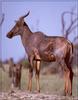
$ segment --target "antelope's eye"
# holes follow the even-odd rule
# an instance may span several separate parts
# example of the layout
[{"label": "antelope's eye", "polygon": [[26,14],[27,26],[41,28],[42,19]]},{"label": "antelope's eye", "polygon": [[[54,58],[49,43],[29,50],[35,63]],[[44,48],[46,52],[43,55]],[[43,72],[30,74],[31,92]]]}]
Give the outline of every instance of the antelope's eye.
[{"label": "antelope's eye", "polygon": [[24,21],[23,25],[26,26],[26,23]]}]

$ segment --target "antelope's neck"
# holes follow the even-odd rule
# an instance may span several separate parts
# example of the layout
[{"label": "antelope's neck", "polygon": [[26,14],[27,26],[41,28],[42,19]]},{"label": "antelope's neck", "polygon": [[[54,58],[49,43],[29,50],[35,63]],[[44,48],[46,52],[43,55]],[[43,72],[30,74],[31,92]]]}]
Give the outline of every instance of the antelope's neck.
[{"label": "antelope's neck", "polygon": [[29,28],[25,27],[23,30],[21,37],[22,42],[25,49],[29,46],[30,43],[29,42],[30,36],[33,34]]}]

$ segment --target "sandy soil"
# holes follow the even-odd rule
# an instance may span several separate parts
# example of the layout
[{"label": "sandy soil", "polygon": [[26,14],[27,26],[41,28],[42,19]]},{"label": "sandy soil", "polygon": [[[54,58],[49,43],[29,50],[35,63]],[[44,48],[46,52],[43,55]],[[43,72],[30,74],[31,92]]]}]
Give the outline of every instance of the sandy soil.
[{"label": "sandy soil", "polygon": [[78,100],[78,97],[76,97],[70,96],[72,97],[66,96],[54,95],[46,93],[45,94],[43,93],[35,93],[37,92],[32,93],[32,91],[30,94],[30,92],[18,90],[19,91],[11,92],[0,92],[0,100]]}]

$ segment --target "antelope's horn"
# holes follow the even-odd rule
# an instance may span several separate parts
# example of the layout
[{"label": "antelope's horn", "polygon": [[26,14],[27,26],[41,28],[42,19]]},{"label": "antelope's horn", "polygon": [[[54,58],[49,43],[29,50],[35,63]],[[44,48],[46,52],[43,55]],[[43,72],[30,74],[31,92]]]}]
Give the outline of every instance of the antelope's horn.
[{"label": "antelope's horn", "polygon": [[19,18],[22,19],[23,19],[29,15],[30,11],[27,11],[29,12],[25,15]]}]

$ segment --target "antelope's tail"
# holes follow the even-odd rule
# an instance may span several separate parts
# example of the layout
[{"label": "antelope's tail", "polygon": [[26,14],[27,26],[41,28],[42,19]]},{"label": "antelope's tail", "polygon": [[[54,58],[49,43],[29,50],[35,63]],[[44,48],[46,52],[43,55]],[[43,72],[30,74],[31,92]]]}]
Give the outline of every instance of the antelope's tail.
[{"label": "antelope's tail", "polygon": [[74,55],[73,54],[73,43],[70,43],[70,54],[69,63],[71,64],[73,60]]}]

